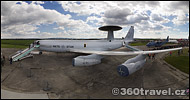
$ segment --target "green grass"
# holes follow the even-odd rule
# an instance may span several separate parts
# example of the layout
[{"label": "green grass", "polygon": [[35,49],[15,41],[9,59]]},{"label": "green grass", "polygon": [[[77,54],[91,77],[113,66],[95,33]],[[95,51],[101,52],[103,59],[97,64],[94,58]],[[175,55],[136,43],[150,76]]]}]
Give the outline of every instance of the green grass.
[{"label": "green grass", "polygon": [[17,45],[5,44],[1,44],[1,48],[27,48],[29,46]]},{"label": "green grass", "polygon": [[147,44],[149,42],[133,42],[128,45],[132,46],[142,46]]},{"label": "green grass", "polygon": [[1,40],[1,48],[27,48],[29,45],[30,44],[34,41],[36,40]]},{"label": "green grass", "polygon": [[176,51],[172,52],[172,56],[168,55],[170,56],[168,56],[164,59],[165,61],[173,66],[181,71],[186,73],[189,74],[189,61],[188,50],[190,49],[185,48],[187,49],[183,49],[183,54],[180,54],[180,56],[178,55],[178,51]]},{"label": "green grass", "polygon": [[34,40],[1,40],[1,44],[6,44],[19,45],[27,45],[31,44]]}]

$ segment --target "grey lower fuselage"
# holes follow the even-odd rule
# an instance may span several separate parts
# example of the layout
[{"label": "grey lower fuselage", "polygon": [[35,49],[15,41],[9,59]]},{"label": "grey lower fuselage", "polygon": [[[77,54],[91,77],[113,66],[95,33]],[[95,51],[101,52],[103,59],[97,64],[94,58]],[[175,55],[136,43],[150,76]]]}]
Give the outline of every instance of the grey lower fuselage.
[{"label": "grey lower fuselage", "polygon": [[[107,50],[112,50],[117,49],[123,46],[123,41],[125,40],[112,40],[111,42],[107,40],[38,40],[40,44],[40,47],[38,49],[41,51],[59,52],[70,52],[70,49],[74,49],[91,50],[96,50],[100,51]],[[124,42],[127,43],[127,41]]]}]

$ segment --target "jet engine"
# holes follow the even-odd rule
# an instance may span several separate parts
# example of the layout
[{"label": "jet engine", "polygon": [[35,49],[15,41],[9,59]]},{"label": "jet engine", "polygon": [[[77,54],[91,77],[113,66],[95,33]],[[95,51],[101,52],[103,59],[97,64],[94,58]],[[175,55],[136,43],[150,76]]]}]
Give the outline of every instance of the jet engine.
[{"label": "jet engine", "polygon": [[101,59],[104,57],[99,55],[93,54],[92,55],[84,56],[79,56],[75,58],[73,58],[72,63],[73,66],[89,66],[101,63]]},{"label": "jet engine", "polygon": [[128,60],[122,64],[118,66],[117,71],[119,74],[119,75],[123,76],[127,76],[135,72],[141,68],[141,66],[142,68],[146,61],[146,56],[144,55],[139,55],[135,57]]}]

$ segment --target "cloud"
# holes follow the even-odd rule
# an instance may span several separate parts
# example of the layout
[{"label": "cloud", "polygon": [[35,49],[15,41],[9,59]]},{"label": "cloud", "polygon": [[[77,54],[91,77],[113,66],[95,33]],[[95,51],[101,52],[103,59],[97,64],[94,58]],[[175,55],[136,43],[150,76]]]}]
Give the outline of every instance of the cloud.
[{"label": "cloud", "polygon": [[[148,20],[149,18],[149,16],[147,14],[143,13],[138,13],[140,12],[136,13],[132,12],[127,8],[123,9],[115,9],[109,10],[105,12],[104,21],[106,24],[110,24],[121,25],[131,25],[137,23],[139,23],[143,20]],[[114,10],[114,14],[113,12]]]},{"label": "cloud", "polygon": [[144,7],[148,6],[153,7],[159,6],[160,4],[160,2],[158,1],[137,1],[139,2],[133,1],[125,1],[127,2],[119,1],[114,2],[119,4],[117,5],[123,7],[130,6],[130,8],[134,8],[138,6]]},{"label": "cloud", "polygon": [[[59,6],[62,7],[64,13],[61,13],[55,10],[50,9],[46,9],[42,6],[47,2],[33,1],[29,4],[25,2],[21,1],[1,1],[1,36],[8,37],[44,37],[44,35],[51,37],[57,37],[55,36],[62,37],[106,37],[106,34],[101,34],[105,32],[98,31],[98,27],[105,25],[117,25],[125,27],[130,27],[130,25],[136,26],[135,27],[136,36],[144,36],[140,34],[156,34],[155,36],[159,35],[155,33],[160,33],[161,35],[167,33],[173,33],[169,30],[174,27],[171,26],[173,25],[166,24],[171,21],[174,25],[176,27],[189,23],[189,1],[137,1],[139,2],[131,1],[71,1],[58,1],[58,4],[62,4]],[[52,32],[48,32],[40,31],[41,27],[45,27],[49,25],[56,25],[52,28]],[[125,34],[127,33],[121,30],[121,34]],[[87,17],[85,21],[82,20],[83,17]],[[79,20],[74,20],[73,17],[77,18]],[[174,15],[174,18],[169,18]],[[115,36],[120,36],[119,34]],[[66,10],[67,14],[65,14]]]},{"label": "cloud", "polygon": [[104,2],[102,5],[102,2],[96,1],[79,1],[81,2],[73,1],[58,1],[58,3],[62,5],[62,8],[66,11],[72,12],[75,13],[80,16],[84,15],[88,15],[88,16],[92,14],[96,14],[99,15],[106,9],[106,5],[108,5],[108,3]]},{"label": "cloud", "polygon": [[189,7],[189,1],[174,1],[170,3],[169,6],[170,10],[174,9],[185,10],[190,10],[188,9]]},{"label": "cloud", "polygon": [[31,2],[38,5],[39,4],[44,4],[44,2],[42,1],[33,1]]},{"label": "cloud", "polygon": [[161,17],[161,16],[157,14],[151,13],[151,19],[155,21],[163,21],[165,19]]},{"label": "cloud", "polygon": [[189,13],[189,1],[160,1],[160,6],[156,8],[158,9],[152,9],[152,13],[153,12],[157,14],[159,14],[165,16],[172,16],[170,15],[175,16],[179,16],[180,15],[179,12],[185,13]]},{"label": "cloud", "polygon": [[103,21],[102,17],[92,16],[88,17],[87,16],[86,22],[89,23],[87,22],[92,22],[97,21],[97,23],[103,22]]},{"label": "cloud", "polygon": [[171,21],[169,19],[164,17],[160,15],[155,13],[151,13],[150,18],[151,21],[158,23],[167,23]]},{"label": "cloud", "polygon": [[61,27],[57,27],[53,29],[60,30],[65,30],[65,28],[60,26]]},{"label": "cloud", "polygon": [[189,23],[189,16],[186,16],[186,14],[181,12],[178,12],[181,14],[179,15],[171,21],[176,25],[182,25],[188,23]]},{"label": "cloud", "polygon": [[21,2],[21,4],[16,4],[16,2],[8,4],[10,3],[6,1],[6,2],[3,1],[1,5],[3,6],[1,8],[2,14],[1,16],[2,20],[1,24],[4,28],[4,26],[24,24],[33,24],[37,25],[44,24],[51,24],[55,22],[56,21],[65,21],[62,19],[68,19],[72,16],[66,15],[61,14],[54,10],[52,10],[44,9],[42,6],[34,4],[35,3],[28,4],[24,2]]},{"label": "cloud", "polygon": [[[78,27],[77,24],[77,23],[81,23],[80,21],[76,21],[71,19],[71,15],[67,14],[67,15],[62,14],[54,10],[45,9],[41,6],[37,4],[34,2],[29,4],[25,2],[20,2],[20,4],[15,4],[18,2],[6,1],[2,1],[1,4],[1,33],[6,34],[12,34],[12,36],[16,36],[30,34],[35,34],[35,32],[34,31],[39,28],[37,26],[41,25],[50,24],[56,23],[61,26],[59,29],[63,29],[63,27]],[[6,36],[5,34],[4,36]]]},{"label": "cloud", "polygon": [[38,30],[38,27],[31,25],[26,24],[22,24],[20,25],[10,26],[4,29],[1,29],[1,34],[2,36],[17,37],[28,36],[36,34],[36,32],[34,32],[37,28]]},{"label": "cloud", "polygon": [[104,16],[107,18],[116,18],[120,19],[121,17],[121,19],[127,17],[125,16],[131,15],[131,13],[130,9],[126,8],[122,9],[116,8],[112,9],[111,9],[105,12]]}]

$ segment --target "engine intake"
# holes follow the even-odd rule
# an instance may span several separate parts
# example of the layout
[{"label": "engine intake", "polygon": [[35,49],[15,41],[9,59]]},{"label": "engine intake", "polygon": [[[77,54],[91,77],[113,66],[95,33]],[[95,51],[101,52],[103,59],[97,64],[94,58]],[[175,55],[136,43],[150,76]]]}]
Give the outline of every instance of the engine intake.
[{"label": "engine intake", "polygon": [[127,76],[135,72],[141,68],[142,68],[146,61],[145,57],[146,59],[146,56],[144,55],[139,55],[135,57],[128,60],[122,64],[118,66],[117,71],[120,76]]}]

